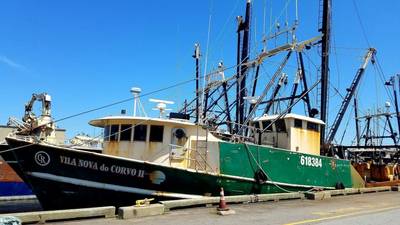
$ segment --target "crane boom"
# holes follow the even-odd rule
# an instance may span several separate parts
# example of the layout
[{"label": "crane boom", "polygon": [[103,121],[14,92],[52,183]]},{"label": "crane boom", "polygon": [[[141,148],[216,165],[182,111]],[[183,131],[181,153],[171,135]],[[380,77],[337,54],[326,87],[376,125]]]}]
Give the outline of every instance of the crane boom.
[{"label": "crane boom", "polygon": [[370,60],[373,64],[374,62],[374,55],[376,54],[376,50],[373,48],[369,48],[364,58],[363,62],[361,66],[358,70],[351,84],[350,88],[347,89],[347,93],[345,97],[342,102],[341,106],[337,115],[329,132],[325,143],[329,145],[333,140],[340,124],[355,92],[357,88],[361,78],[362,77],[369,62]]},{"label": "crane boom", "polygon": [[32,110],[33,110],[33,106],[36,100],[37,101],[41,101],[42,103],[41,113],[42,113],[41,117],[50,117],[51,115],[51,96],[46,93],[42,93],[40,94],[32,94],[31,100],[25,105],[25,112],[24,116],[22,120],[27,123],[30,123],[37,119],[36,118],[36,117]]}]

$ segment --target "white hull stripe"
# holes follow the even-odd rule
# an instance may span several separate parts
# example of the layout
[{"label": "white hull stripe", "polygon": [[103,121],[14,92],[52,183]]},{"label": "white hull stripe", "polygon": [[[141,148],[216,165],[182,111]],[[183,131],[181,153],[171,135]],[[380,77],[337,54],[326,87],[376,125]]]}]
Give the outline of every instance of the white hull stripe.
[{"label": "white hull stripe", "polygon": [[28,172],[28,174],[34,177],[59,182],[71,184],[81,186],[100,189],[130,193],[146,195],[166,197],[177,198],[187,199],[194,198],[201,198],[205,196],[197,195],[185,194],[177,193],[165,192],[153,190],[137,188],[118,185],[102,183],[100,182],[91,181],[80,179],[61,176],[51,174],[47,173],[35,172]]},{"label": "white hull stripe", "polygon": [[[296,184],[287,183],[272,181],[268,181],[268,180],[264,183],[275,185],[290,187],[294,187],[309,188],[314,188],[331,189],[336,189],[333,187],[319,186],[315,186]],[[250,178],[237,176],[222,174],[218,176],[229,178],[232,179],[242,180],[244,181],[257,182],[254,178]]]}]

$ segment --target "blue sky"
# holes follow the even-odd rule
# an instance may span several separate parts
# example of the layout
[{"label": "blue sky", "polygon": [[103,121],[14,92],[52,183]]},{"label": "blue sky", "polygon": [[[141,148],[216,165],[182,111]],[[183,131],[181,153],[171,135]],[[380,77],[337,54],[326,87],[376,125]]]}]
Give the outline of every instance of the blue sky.
[{"label": "blue sky", "polygon": [[[244,0],[170,1],[153,0],[145,1],[44,1],[11,1],[1,0],[0,5],[0,94],[3,98],[0,102],[0,124],[5,124],[10,116],[22,117],[25,104],[33,93],[48,92],[53,98],[53,117],[58,119],[130,97],[129,89],[133,86],[140,86],[144,93],[159,89],[194,77],[194,63],[191,57],[194,43],[200,43],[204,56],[206,51],[209,18],[211,14],[211,22],[208,61],[208,70],[215,68],[219,60],[223,59],[226,65],[235,65],[236,40],[235,31],[236,26],[235,17],[244,14]],[[333,1],[333,34],[335,53],[331,57],[331,83],[343,93],[353,77],[368,46],[364,36],[352,1]],[[398,40],[400,33],[396,26],[400,23],[400,2],[396,0],[388,0],[383,3],[371,0],[355,0],[369,43],[378,50],[378,57],[386,77],[399,73]],[[261,49],[261,38],[264,28],[264,6],[266,13],[266,31],[270,31],[271,18],[277,18],[282,25],[286,16],[291,24],[294,19],[294,0],[290,1],[287,11],[282,11],[285,1],[265,0],[254,0],[253,9],[252,49],[254,55],[257,49]],[[60,122],[58,126],[67,129],[69,138],[80,131],[91,134],[100,132],[86,125],[89,120],[101,116],[118,114],[121,109],[128,109],[128,114],[132,112],[132,101],[120,105]],[[318,35],[317,29],[318,19],[318,0],[308,0],[299,2],[299,19],[300,23],[297,35],[301,41]],[[386,100],[385,92],[374,84],[377,76],[372,67],[367,71],[359,96],[369,96],[360,102],[365,112],[371,105],[382,105]],[[185,98],[191,99],[194,92],[194,82],[187,85],[156,94],[150,97],[172,100],[177,103],[172,108],[178,108]],[[339,100],[330,100],[330,117],[334,116]],[[149,113],[153,104],[149,103],[146,98],[142,99]],[[202,71],[206,62],[202,61]],[[314,56],[314,63],[319,63]]]}]

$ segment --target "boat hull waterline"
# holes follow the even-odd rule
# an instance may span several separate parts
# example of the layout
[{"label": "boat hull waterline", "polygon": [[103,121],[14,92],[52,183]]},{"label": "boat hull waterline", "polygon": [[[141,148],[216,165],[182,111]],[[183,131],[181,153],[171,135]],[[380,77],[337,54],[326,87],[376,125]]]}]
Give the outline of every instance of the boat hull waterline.
[{"label": "boat hull waterline", "polygon": [[[122,206],[134,204],[136,199],[151,198],[158,200],[172,199],[199,198],[206,196],[218,196],[220,187],[224,187],[226,195],[277,193],[289,191],[304,191],[313,188],[334,189],[338,182],[345,187],[351,187],[353,183],[350,171],[351,165],[348,161],[319,156],[312,156],[284,150],[252,145],[240,144],[220,143],[221,166],[219,174],[171,167],[148,162],[61,147],[43,144],[33,144],[23,140],[8,138],[7,142],[12,148],[26,146],[15,150],[13,154],[25,176],[23,178],[32,188],[44,209],[56,209],[75,208],[108,205]],[[260,169],[267,177],[260,176]]]}]

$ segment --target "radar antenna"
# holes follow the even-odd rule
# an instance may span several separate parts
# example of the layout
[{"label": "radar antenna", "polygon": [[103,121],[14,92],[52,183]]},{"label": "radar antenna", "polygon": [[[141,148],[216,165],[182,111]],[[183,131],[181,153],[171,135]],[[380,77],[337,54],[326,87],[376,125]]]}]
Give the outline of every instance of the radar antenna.
[{"label": "radar antenna", "polygon": [[[134,101],[133,116],[136,116],[138,114],[139,116],[144,115],[142,116],[147,117],[147,115],[142,104],[141,103],[140,98],[141,88],[137,87],[132,87],[130,91],[133,95],[134,97]],[[136,112],[138,111],[137,107],[139,107],[139,113]]]},{"label": "radar antenna", "polygon": [[159,115],[160,118],[164,118],[163,117],[165,113],[165,111],[169,111],[173,109],[171,109],[167,108],[167,104],[171,104],[171,105],[175,103],[172,101],[156,99],[152,99],[152,98],[148,100],[151,102],[157,103],[156,107],[151,109],[156,110],[158,110],[160,114]]}]

